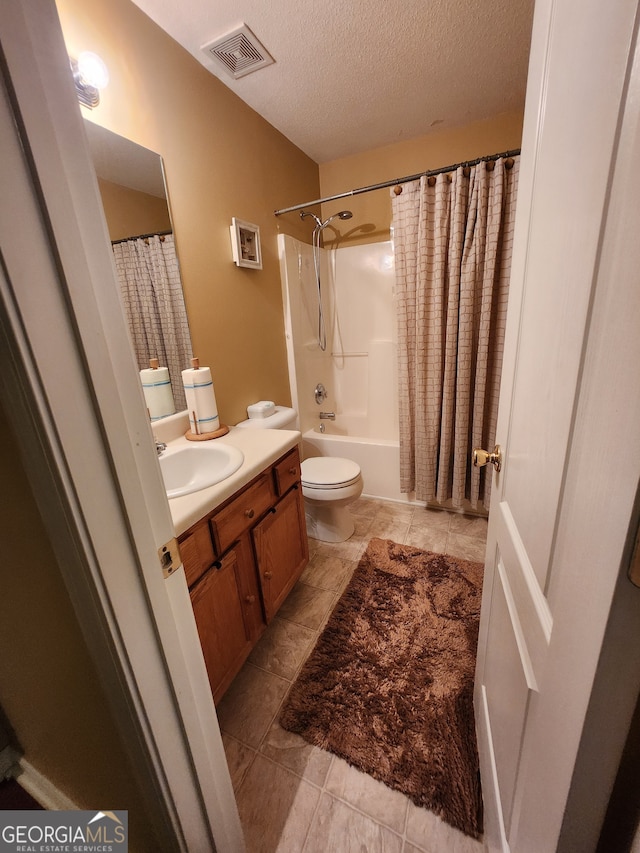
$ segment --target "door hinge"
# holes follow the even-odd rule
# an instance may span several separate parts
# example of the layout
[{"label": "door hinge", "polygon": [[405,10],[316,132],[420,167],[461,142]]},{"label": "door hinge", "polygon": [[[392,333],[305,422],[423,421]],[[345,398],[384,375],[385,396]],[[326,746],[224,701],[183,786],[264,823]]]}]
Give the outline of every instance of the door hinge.
[{"label": "door hinge", "polygon": [[182,564],[177,540],[175,537],[158,549],[158,553],[164,579],[170,577]]}]

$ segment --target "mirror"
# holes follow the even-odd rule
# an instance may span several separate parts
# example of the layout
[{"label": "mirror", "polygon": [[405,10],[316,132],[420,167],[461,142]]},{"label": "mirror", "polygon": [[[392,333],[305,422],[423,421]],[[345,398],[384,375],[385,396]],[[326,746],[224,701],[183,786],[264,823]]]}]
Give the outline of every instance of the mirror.
[{"label": "mirror", "polygon": [[[173,406],[166,385],[149,377],[159,376],[158,371],[146,374],[143,380],[151,420],[186,408],[181,370],[189,366],[192,349],[168,202],[161,156],[86,119],[85,128],[97,176],[115,261],[124,309],[139,370],[149,370],[150,359],[158,359],[160,365],[167,368],[173,394]],[[149,383],[155,386],[150,392]]]}]

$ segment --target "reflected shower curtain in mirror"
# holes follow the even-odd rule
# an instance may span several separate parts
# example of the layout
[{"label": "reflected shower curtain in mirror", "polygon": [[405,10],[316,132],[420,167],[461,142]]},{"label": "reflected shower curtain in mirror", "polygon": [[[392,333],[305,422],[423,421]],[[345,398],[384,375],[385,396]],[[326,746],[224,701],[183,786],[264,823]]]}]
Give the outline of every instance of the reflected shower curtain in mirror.
[{"label": "reflected shower curtain in mirror", "polygon": [[486,162],[405,184],[401,195],[392,194],[398,338],[401,491],[415,493],[418,500],[474,509],[489,508],[492,469],[475,469],[470,462],[472,447],[494,448],[505,327],[519,163],[519,157]]},{"label": "reflected shower curtain in mirror", "polygon": [[113,244],[114,257],[129,328],[139,369],[149,368],[149,358],[158,358],[160,365],[168,367],[177,411],[184,410],[186,406],[181,371],[190,365],[192,352],[190,336],[173,234],[126,240]]}]

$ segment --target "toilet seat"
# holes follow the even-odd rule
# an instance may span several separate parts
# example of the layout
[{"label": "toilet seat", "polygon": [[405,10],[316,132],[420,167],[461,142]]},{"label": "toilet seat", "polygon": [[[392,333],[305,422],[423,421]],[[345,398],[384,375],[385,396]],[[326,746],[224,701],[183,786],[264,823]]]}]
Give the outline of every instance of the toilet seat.
[{"label": "toilet seat", "polygon": [[301,466],[301,479],[303,488],[323,490],[348,488],[358,482],[361,476],[360,466],[352,460],[339,457],[313,457],[302,461]]}]

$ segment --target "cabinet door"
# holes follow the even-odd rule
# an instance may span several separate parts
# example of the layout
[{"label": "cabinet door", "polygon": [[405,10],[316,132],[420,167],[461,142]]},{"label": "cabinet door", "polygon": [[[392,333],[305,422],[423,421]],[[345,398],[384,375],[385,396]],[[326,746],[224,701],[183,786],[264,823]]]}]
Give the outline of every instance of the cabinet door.
[{"label": "cabinet door", "polygon": [[213,566],[193,588],[190,594],[197,627],[213,695],[216,702],[220,699],[251,650],[253,641],[245,619],[241,588],[238,582],[239,566],[237,553],[233,550]]},{"label": "cabinet door", "polygon": [[246,629],[254,644],[259,638],[266,627],[264,619],[262,603],[250,533],[246,533],[233,547],[238,563],[237,582],[243,609]]},{"label": "cabinet door", "polygon": [[271,620],[299,577],[308,560],[308,545],[301,488],[296,485],[253,530],[254,543],[267,623]]}]

